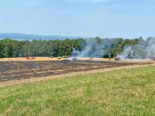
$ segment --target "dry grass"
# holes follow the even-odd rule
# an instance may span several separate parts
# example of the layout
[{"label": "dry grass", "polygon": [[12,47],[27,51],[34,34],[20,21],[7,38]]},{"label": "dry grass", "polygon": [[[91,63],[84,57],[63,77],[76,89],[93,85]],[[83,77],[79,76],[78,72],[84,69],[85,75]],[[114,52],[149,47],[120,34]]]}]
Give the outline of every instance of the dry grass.
[{"label": "dry grass", "polygon": [[[65,59],[67,58],[57,57],[52,57],[54,58],[48,57],[35,57],[35,59],[29,60],[26,59],[26,57],[20,57],[16,58],[0,58],[0,61],[44,61],[57,60],[55,61],[60,60],[60,61]],[[84,60],[88,61],[86,60],[90,61],[92,60],[95,61],[114,61],[114,59],[109,60],[108,58],[78,58],[78,60]],[[72,59],[71,57],[70,59]]]},{"label": "dry grass", "polygon": [[[20,57],[16,58],[0,58],[0,61],[61,61],[66,59],[67,58],[59,57],[52,57],[54,58],[48,57],[35,57],[35,59],[27,60],[26,57]],[[108,58],[77,58],[78,60],[89,61],[106,61],[111,62],[109,61],[114,62],[119,62],[117,61],[116,61],[112,58],[110,61]],[[129,62],[127,63],[132,62],[130,63],[137,62],[151,62],[151,60],[149,59],[142,59],[144,60],[140,59],[133,59],[131,60],[119,61],[120,62],[125,63]],[[71,58],[73,57],[69,58],[69,59],[73,59]]]},{"label": "dry grass", "polygon": [[44,57],[35,57],[35,59],[29,60],[26,59],[26,57],[21,57],[17,58],[0,58],[0,61],[48,61],[52,60],[50,61],[59,60],[64,60],[64,58],[58,59],[60,58],[56,58]]}]

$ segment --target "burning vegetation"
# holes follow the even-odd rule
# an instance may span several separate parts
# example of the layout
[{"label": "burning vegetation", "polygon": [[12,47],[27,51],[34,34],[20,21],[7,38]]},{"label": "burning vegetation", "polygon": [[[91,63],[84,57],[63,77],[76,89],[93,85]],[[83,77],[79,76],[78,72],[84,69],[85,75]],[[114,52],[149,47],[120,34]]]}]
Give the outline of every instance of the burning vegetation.
[{"label": "burning vegetation", "polygon": [[[149,38],[145,40],[141,39],[143,38],[137,40],[135,43],[124,44],[120,43],[123,40],[109,39],[101,39],[98,38],[94,39],[87,39],[85,44],[82,50],[83,51],[78,51],[74,49],[73,50],[73,56],[76,57],[96,57],[98,58],[109,57],[110,60],[112,56],[115,57],[116,60],[122,60],[137,59],[136,62],[139,59],[150,59],[154,60],[155,58],[155,38]],[[123,49],[119,51],[119,53],[116,49]],[[116,51],[118,52],[116,53],[115,53]],[[117,47],[119,48],[116,48]]]},{"label": "burning vegetation", "polygon": [[154,60],[155,56],[155,39],[153,38],[149,38],[146,40],[142,40],[137,43],[138,44],[132,45],[128,45],[124,47],[123,51],[119,54],[118,53],[117,58],[119,58],[123,60],[132,59],[150,59]]}]

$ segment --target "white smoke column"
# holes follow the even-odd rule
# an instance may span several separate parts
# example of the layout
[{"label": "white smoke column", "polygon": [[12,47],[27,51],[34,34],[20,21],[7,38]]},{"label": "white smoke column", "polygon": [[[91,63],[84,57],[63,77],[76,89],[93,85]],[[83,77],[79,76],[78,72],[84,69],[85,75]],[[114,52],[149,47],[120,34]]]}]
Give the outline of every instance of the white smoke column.
[{"label": "white smoke column", "polygon": [[129,59],[129,56],[133,55],[133,51],[131,46],[125,46],[125,47],[122,53],[117,55],[117,59],[118,58],[122,60]]},{"label": "white smoke column", "polygon": [[120,60],[135,59],[149,59],[153,57],[155,57],[155,38],[148,38],[148,39],[144,41],[140,41],[138,44],[130,46],[129,45],[125,46],[123,52],[117,55],[117,58],[121,59]]},{"label": "white smoke column", "polygon": [[91,39],[86,39],[86,42],[84,47],[83,45],[83,49],[82,51],[78,51],[74,49],[73,50],[73,57],[93,57],[100,58],[105,57],[103,56],[109,54],[112,44],[113,46],[114,40],[112,39],[105,39],[93,38],[89,38]]},{"label": "white smoke column", "polygon": [[145,49],[147,52],[147,57],[155,57],[155,38],[151,38],[147,40],[147,47]]}]

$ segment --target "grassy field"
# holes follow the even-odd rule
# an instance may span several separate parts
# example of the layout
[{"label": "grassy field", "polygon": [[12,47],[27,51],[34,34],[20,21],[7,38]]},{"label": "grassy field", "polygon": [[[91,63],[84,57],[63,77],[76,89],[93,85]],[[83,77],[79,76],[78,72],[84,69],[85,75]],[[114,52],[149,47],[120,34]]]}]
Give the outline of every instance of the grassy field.
[{"label": "grassy field", "polygon": [[13,116],[99,116],[103,115],[112,116],[125,116],[129,115],[140,116],[155,116],[155,66],[146,67],[135,69],[123,69],[115,71],[109,72],[99,73],[80,76],[69,77],[58,79],[54,79],[47,81],[43,81],[34,83],[30,83],[19,85],[15,85],[8,87],[0,88],[0,116],[8,116],[6,115]]}]

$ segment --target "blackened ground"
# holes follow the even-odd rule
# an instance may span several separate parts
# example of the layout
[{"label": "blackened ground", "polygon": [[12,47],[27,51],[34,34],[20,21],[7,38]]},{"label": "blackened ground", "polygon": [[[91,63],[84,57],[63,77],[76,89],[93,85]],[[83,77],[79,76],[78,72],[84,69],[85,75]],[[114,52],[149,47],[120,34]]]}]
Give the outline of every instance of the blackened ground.
[{"label": "blackened ground", "polygon": [[65,60],[67,61],[22,61],[16,62],[18,61],[4,62],[0,62],[0,82],[10,81],[11,80],[15,80],[26,79],[34,77],[43,77],[47,76],[58,75],[72,72],[76,72],[92,70],[97,69],[103,69],[115,67],[119,67],[139,64],[137,65],[149,64],[148,62],[134,63],[128,63],[116,62],[98,61],[69,61]]}]

